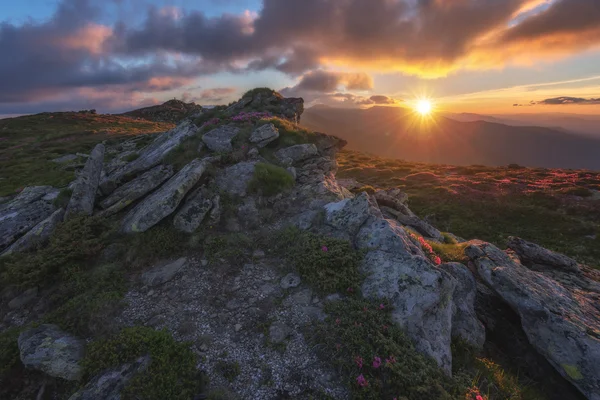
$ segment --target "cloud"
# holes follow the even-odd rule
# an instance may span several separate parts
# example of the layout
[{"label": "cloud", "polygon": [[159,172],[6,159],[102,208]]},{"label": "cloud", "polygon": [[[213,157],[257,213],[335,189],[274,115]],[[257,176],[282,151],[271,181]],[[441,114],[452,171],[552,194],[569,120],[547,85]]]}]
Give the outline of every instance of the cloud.
[{"label": "cloud", "polygon": [[367,100],[365,100],[363,104],[373,104],[378,105],[395,104],[399,101],[395,99],[384,95],[373,95]]},{"label": "cloud", "polygon": [[198,99],[201,101],[217,103],[222,101],[229,96],[236,92],[236,88],[214,88],[210,89],[203,90]]},{"label": "cloud", "polygon": [[600,105],[600,98],[586,98],[570,97],[564,96],[562,97],[549,98],[541,101],[531,102],[532,105]]},{"label": "cloud", "polygon": [[351,73],[334,71],[316,70],[307,73],[301,77],[300,81],[293,90],[300,91],[331,92],[338,90],[341,86],[349,90],[369,90],[373,88],[373,80],[367,73]]}]

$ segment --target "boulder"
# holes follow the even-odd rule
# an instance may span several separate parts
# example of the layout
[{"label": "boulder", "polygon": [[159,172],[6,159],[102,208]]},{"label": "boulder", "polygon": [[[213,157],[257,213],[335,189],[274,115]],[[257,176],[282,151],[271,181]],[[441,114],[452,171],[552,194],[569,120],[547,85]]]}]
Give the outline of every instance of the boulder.
[{"label": "boulder", "polygon": [[541,272],[533,271],[517,262],[495,246],[484,242],[473,242],[466,249],[466,253],[473,262],[481,279],[490,287],[519,315],[523,329],[533,347],[548,360],[561,375],[581,391],[588,399],[600,400],[600,310],[597,305],[600,299],[598,295],[597,286],[591,283],[579,284],[577,280],[560,282]]},{"label": "boulder", "polygon": [[185,257],[172,262],[164,263],[158,265],[143,274],[141,279],[144,284],[151,287],[159,286],[171,280],[181,271],[185,268],[187,261]]},{"label": "boulder", "polygon": [[186,139],[196,134],[198,129],[191,121],[186,120],[170,131],[161,134],[148,146],[141,151],[138,158],[118,169],[104,179],[100,184],[100,189],[104,195],[109,195],[125,178],[133,176],[150,169],[161,163],[168,153],[174,149]]},{"label": "boulder", "polygon": [[65,214],[65,219],[78,215],[92,215],[97,191],[103,166],[104,155],[105,149],[103,144],[96,145],[86,163],[84,168],[78,176],[69,202]]},{"label": "boulder", "polygon": [[32,302],[37,296],[38,292],[38,288],[32,288],[27,290],[11,300],[8,305],[11,310],[15,310],[20,309],[26,305]]},{"label": "boulder", "polygon": [[174,170],[172,166],[168,165],[158,165],[137,178],[120,187],[104,200],[100,202],[100,206],[106,210],[101,214],[107,216],[113,215],[130,205],[137,200],[141,198],[155,189],[168,179],[173,176]]},{"label": "boulder", "polygon": [[202,136],[203,141],[211,151],[223,153],[228,153],[233,151],[232,141],[239,132],[240,130],[237,126],[224,125],[210,131]]},{"label": "boulder", "polygon": [[361,193],[360,195],[352,199],[345,199],[339,202],[334,203],[330,203],[325,206],[325,223],[334,228],[347,232],[351,238],[355,236],[362,225],[369,216],[369,201],[367,193]]},{"label": "boulder", "polygon": [[405,215],[410,216],[414,215],[405,203],[408,201],[408,195],[399,189],[391,189],[389,190],[379,190],[375,192],[374,196],[379,206],[381,207],[385,206],[400,212]]},{"label": "boulder", "polygon": [[68,163],[79,159],[79,156],[78,156],[74,154],[69,154],[53,159],[52,161],[59,164]]},{"label": "boulder", "polygon": [[174,224],[175,228],[183,232],[190,233],[196,231],[209,213],[213,206],[210,196],[204,188],[200,188],[190,195],[184,204],[174,217]]},{"label": "boulder", "polygon": [[254,170],[257,163],[256,161],[244,161],[219,171],[216,178],[216,184],[219,190],[223,191],[231,195],[240,196],[245,196],[248,189],[248,185],[254,175]]},{"label": "boulder", "polygon": [[253,91],[249,93],[227,109],[227,113],[236,113],[247,110],[248,111],[259,109],[268,109],[271,114],[284,118],[298,122],[300,121],[300,117],[304,110],[304,100],[301,98],[285,98],[280,94],[274,91],[265,89],[266,90]]},{"label": "boulder", "polygon": [[286,325],[280,322],[274,322],[269,328],[269,338],[272,343],[276,344],[280,344],[284,342],[286,338],[290,336],[292,332],[292,329]]},{"label": "boulder", "polygon": [[22,235],[52,215],[56,209],[53,205],[50,199],[57,190],[48,186],[41,186],[37,187],[27,187],[16,197],[11,201],[0,206],[0,252],[6,248]]},{"label": "boulder", "polygon": [[144,232],[174,212],[190,189],[192,189],[199,181],[206,170],[209,163],[208,160],[195,159],[183,168],[174,176],[156,191],[146,198],[128,213],[124,219],[122,226],[122,231],[127,233],[136,232]]},{"label": "boulder", "polygon": [[420,234],[427,238],[435,240],[439,242],[444,242],[444,237],[441,232],[431,225],[414,215],[406,215],[401,212],[394,209],[382,206],[381,209],[384,214],[396,220],[403,225],[412,228]]},{"label": "boulder", "polygon": [[317,147],[313,144],[300,144],[281,149],[276,152],[275,156],[280,162],[286,166],[290,166],[296,163],[307,159],[313,157],[317,156],[318,152]]},{"label": "boulder", "polygon": [[485,328],[482,323],[478,320],[475,310],[475,300],[477,292],[476,281],[471,271],[465,265],[458,263],[443,263],[438,268],[447,272],[455,278],[457,283],[455,291],[453,295],[452,338],[461,339],[475,348],[482,349],[485,342]]},{"label": "boulder", "polygon": [[580,273],[581,271],[576,261],[566,256],[546,249],[534,243],[529,242],[517,237],[509,237],[508,242],[508,247],[517,253],[523,263],[540,265],[576,273]]},{"label": "boulder", "polygon": [[62,208],[57,210],[47,218],[43,220],[15,242],[2,253],[2,256],[8,255],[14,253],[26,251],[35,247],[43,244],[48,241],[50,237],[60,222],[62,222],[65,212]]},{"label": "boulder", "polygon": [[26,367],[39,370],[53,377],[72,381],[80,379],[82,372],[82,368],[79,363],[83,356],[84,352],[84,341],[74,337],[60,330],[56,325],[44,324],[32,329],[26,330],[19,335],[18,342],[21,361]]},{"label": "boulder", "polygon": [[148,355],[137,359],[135,362],[126,364],[116,368],[105,371],[96,376],[85,385],[85,387],[78,391],[69,398],[69,400],[121,400],[121,392],[135,375],[146,370],[152,361]]},{"label": "boulder", "polygon": [[250,142],[255,144],[259,147],[264,147],[279,138],[279,131],[272,123],[268,123],[254,130],[250,137]]}]

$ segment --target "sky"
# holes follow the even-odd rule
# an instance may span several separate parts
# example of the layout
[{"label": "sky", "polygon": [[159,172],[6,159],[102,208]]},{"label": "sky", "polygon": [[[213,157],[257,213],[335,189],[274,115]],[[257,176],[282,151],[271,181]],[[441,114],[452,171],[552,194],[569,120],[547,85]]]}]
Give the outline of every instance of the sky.
[{"label": "sky", "polygon": [[411,106],[419,98],[430,98],[437,110],[488,114],[558,112],[600,115],[600,0],[120,0],[22,0],[0,2],[0,115],[96,108],[100,112],[117,112],[160,103],[174,98],[206,105],[229,103],[251,88],[268,86],[289,97],[303,97],[308,105],[321,104],[345,107],[366,107],[374,105]]}]

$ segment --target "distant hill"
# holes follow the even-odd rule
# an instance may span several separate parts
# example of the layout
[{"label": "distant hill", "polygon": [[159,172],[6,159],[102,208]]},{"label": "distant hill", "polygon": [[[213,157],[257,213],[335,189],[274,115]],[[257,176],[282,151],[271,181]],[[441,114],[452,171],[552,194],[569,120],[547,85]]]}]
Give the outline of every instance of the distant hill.
[{"label": "distant hill", "polygon": [[600,170],[600,140],[568,133],[561,130],[532,126],[510,126],[503,124],[484,121],[461,122],[440,115],[424,121],[410,110],[396,107],[374,107],[367,109],[348,109],[317,106],[306,110],[302,119],[302,124],[311,129],[338,136],[348,141],[348,148],[381,156],[421,162],[461,165],[471,165],[476,164],[494,166],[513,164],[542,167],[559,168],[580,168]]},{"label": "distant hill", "polygon": [[193,103],[187,103],[174,99],[159,105],[147,107],[131,111],[121,114],[126,116],[144,119],[156,122],[167,122],[176,123],[187,117],[197,113],[202,110],[202,106]]}]

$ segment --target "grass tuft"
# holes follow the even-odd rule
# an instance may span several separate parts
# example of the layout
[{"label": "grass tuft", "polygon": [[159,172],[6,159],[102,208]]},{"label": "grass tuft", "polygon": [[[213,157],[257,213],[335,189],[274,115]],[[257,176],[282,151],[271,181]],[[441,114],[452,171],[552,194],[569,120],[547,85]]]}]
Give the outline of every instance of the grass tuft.
[{"label": "grass tuft", "polygon": [[291,174],[285,169],[275,165],[264,163],[258,163],[255,167],[253,178],[249,183],[249,188],[250,192],[260,192],[266,196],[273,196],[282,192],[294,186],[295,181]]}]

